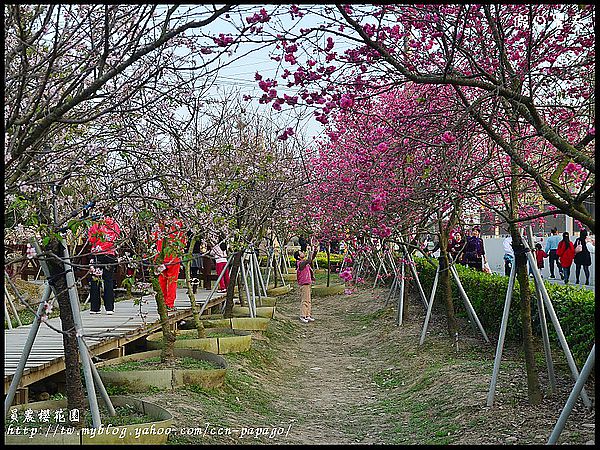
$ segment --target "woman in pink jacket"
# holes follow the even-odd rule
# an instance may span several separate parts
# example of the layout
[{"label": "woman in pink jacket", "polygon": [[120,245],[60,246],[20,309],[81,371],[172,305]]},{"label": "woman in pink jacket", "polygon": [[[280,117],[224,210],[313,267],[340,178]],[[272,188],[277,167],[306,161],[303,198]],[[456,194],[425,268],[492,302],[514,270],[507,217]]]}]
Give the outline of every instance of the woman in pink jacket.
[{"label": "woman in pink jacket", "polygon": [[311,305],[311,285],[314,280],[314,276],[313,272],[312,263],[318,252],[318,246],[315,246],[313,253],[306,260],[306,254],[302,251],[298,251],[294,252],[294,257],[297,262],[297,278],[300,294],[300,321],[304,323],[312,322],[315,320],[312,316]]},{"label": "woman in pink jacket", "polygon": [[101,306],[100,293],[100,283],[103,283],[104,291],[104,305],[106,314],[111,315],[114,311],[114,274],[117,261],[115,243],[120,235],[120,228],[117,222],[111,217],[106,216],[102,219],[91,226],[88,232],[88,239],[91,246],[92,257],[90,260],[90,270],[92,277],[90,284],[90,314],[99,314]]}]

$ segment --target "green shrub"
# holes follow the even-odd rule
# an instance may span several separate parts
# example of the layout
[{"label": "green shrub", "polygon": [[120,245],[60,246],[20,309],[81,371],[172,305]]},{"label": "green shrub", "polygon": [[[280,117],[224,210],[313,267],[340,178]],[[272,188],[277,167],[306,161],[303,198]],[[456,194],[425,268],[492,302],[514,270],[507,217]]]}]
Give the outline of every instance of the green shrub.
[{"label": "green shrub", "polygon": [[[593,291],[573,286],[553,284],[546,281],[545,285],[564,334],[575,360],[580,368],[584,364],[595,340],[594,318],[595,304],[595,295]],[[486,274],[461,265],[456,265],[457,271],[464,289],[484,328],[488,332],[499,333],[508,285],[508,277],[498,274]],[[520,293],[517,285],[513,292],[505,339],[517,341],[521,341],[520,300]],[[426,295],[431,292],[437,266],[437,261],[432,264],[423,258],[414,258],[421,282]],[[541,337],[541,331],[534,282],[530,281],[532,318],[535,333]],[[457,314],[467,315],[456,284],[452,278],[452,288]],[[546,316],[550,339],[559,342],[547,311]],[[435,305],[440,307],[440,290],[438,284]]]}]

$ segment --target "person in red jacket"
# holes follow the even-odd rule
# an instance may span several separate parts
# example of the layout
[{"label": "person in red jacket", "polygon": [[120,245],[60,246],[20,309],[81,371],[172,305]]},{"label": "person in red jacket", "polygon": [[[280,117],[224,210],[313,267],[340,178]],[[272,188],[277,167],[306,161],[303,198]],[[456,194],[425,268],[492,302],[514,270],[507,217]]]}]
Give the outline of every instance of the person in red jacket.
[{"label": "person in red jacket", "polygon": [[[544,268],[544,258],[548,257],[547,253],[543,250],[541,244],[536,242],[535,247],[534,253],[536,260],[536,265],[539,271],[540,275],[543,279],[542,269]],[[529,268],[529,272],[533,277],[533,271],[531,267]]]},{"label": "person in red jacket", "polygon": [[90,260],[90,270],[92,277],[90,284],[90,314],[99,314],[101,305],[100,294],[100,279],[101,277],[104,289],[104,305],[106,314],[111,315],[114,311],[114,274],[117,261],[115,243],[120,234],[120,228],[117,222],[111,217],[107,216],[91,225],[88,234],[88,240],[91,246],[92,257]]},{"label": "person in red jacket", "polygon": [[563,232],[563,239],[559,242],[556,254],[559,258],[559,262],[562,268],[562,277],[565,284],[568,284],[570,275],[570,268],[573,262],[575,255],[575,251],[574,246],[570,241],[568,232]]},{"label": "person in red jacket", "polygon": [[541,271],[544,267],[544,258],[549,257],[546,253],[542,248],[541,244],[536,242],[535,247],[535,255],[538,269]]},{"label": "person in red jacket", "polygon": [[154,235],[156,242],[156,247],[158,254],[155,261],[163,263],[158,267],[163,269],[159,274],[159,281],[166,305],[169,310],[176,310],[174,304],[176,296],[177,281],[179,277],[181,262],[179,255],[184,249],[186,241],[182,222],[178,220],[169,220],[171,221],[161,222],[158,226],[158,230]]}]

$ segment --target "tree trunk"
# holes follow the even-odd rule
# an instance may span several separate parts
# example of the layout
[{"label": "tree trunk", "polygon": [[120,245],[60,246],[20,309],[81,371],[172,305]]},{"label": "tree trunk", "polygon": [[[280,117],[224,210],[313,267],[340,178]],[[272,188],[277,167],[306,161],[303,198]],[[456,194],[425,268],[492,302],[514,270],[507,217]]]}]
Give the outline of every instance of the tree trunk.
[{"label": "tree trunk", "polygon": [[442,253],[438,259],[440,266],[440,272],[439,276],[440,290],[443,296],[446,312],[448,333],[451,338],[453,338],[458,330],[458,327],[455,314],[452,294],[451,275],[449,269],[448,253]]},{"label": "tree trunk", "polygon": [[540,403],[542,399],[542,395],[540,385],[538,371],[535,359],[535,351],[533,341],[533,337],[531,311],[531,292],[529,286],[529,280],[526,255],[524,252],[525,247],[521,241],[521,236],[511,228],[511,232],[513,243],[513,249],[515,254],[516,276],[519,284],[520,302],[520,306],[523,346],[527,377],[528,393],[528,397],[531,404],[536,405]]},{"label": "tree trunk", "polygon": [[443,296],[446,311],[448,334],[453,339],[458,330],[458,326],[453,303],[453,297],[451,279],[452,279],[449,268],[449,260],[447,251],[448,247],[448,235],[449,231],[441,228],[439,245],[440,249],[440,256],[438,259],[440,267],[439,277],[440,289]]},{"label": "tree trunk", "polygon": [[[69,333],[63,334],[63,343],[65,359],[65,378],[66,384],[67,406],[68,410],[77,409],[80,411],[80,417],[84,417],[85,405],[85,393],[82,380],[79,363],[79,351],[77,339],[74,332],[75,326],[68,291],[68,287],[62,262],[55,259],[48,259],[48,265],[50,276],[50,283],[53,288],[58,301],[62,330]],[[63,248],[60,242],[53,238],[44,251],[52,252],[57,255],[63,255]],[[71,423],[72,426],[79,427],[83,427],[83,421]]]},{"label": "tree trunk", "polygon": [[241,269],[241,263],[239,268],[238,273],[237,279],[235,284],[237,284],[239,301],[241,307],[248,306],[247,299],[248,301],[244,287],[247,278],[243,279],[243,273]]},{"label": "tree trunk", "polygon": [[409,311],[408,304],[409,296],[410,298],[409,293],[411,289],[411,284],[408,277],[407,276],[407,271],[410,270],[406,264],[405,265],[405,287],[404,291],[403,308],[403,319],[406,320],[410,317],[408,315]]},{"label": "tree trunk", "polygon": [[196,240],[196,236],[193,236],[190,242],[189,250],[185,257],[184,269],[186,282],[187,293],[190,301],[193,318],[198,338],[202,338],[206,337],[204,326],[200,318],[195,296],[191,281],[191,264],[193,256],[193,250]]},{"label": "tree trunk", "polygon": [[[235,287],[237,278],[241,263],[242,254],[241,250],[233,254],[234,256],[232,262],[230,276],[231,281],[228,286],[226,296],[226,301],[224,313],[224,318],[230,318],[233,316],[234,294]],[[239,293],[241,297],[241,291],[238,287]]]},{"label": "tree trunk", "polygon": [[157,309],[160,319],[163,336],[163,344],[161,354],[161,361],[164,362],[174,358],[174,344],[176,340],[176,336],[172,331],[169,323],[167,310],[162,291],[157,277],[151,274],[150,276],[155,295],[155,300],[157,305]]},{"label": "tree trunk", "polygon": [[[533,337],[531,319],[531,293],[529,287],[529,279],[527,267],[527,260],[521,236],[514,224],[510,224],[510,231],[512,239],[512,245],[515,256],[516,272],[516,278],[519,284],[521,321],[523,345],[527,377],[528,393],[528,397],[531,404],[535,405],[540,403],[542,399],[538,372],[535,360],[535,352],[533,342]],[[519,185],[517,165],[511,161],[510,208],[509,206],[511,220],[517,218]]]},{"label": "tree trunk", "polygon": [[273,259],[273,276],[274,288],[277,288],[278,286],[278,275],[277,266],[278,268],[277,261],[277,257],[276,259],[275,254],[274,252]]}]

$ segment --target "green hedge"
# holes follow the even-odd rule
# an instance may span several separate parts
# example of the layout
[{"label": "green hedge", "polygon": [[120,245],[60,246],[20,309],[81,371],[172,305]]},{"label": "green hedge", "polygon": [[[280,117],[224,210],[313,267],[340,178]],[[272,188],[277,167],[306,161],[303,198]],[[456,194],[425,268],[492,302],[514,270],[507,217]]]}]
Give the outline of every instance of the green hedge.
[{"label": "green hedge", "polygon": [[[544,282],[566,339],[579,368],[584,364],[595,340],[595,295],[594,291],[568,285],[562,285]],[[457,265],[457,270],[463,286],[485,330],[497,334],[500,328],[508,284],[508,277],[497,274],[488,274],[476,271],[468,267]],[[513,292],[506,335],[507,339],[521,341],[520,311],[520,294],[517,286]],[[437,261],[432,264],[421,258],[414,258],[421,282],[426,294],[431,292],[437,266]],[[532,295],[532,317],[535,333],[541,335],[536,296]],[[453,279],[452,284],[454,302],[460,314],[466,314],[457,286]],[[558,339],[547,311],[546,316],[550,338],[558,343]],[[434,305],[441,306],[439,284]],[[530,281],[530,289],[533,295],[535,290],[534,282]]]}]

